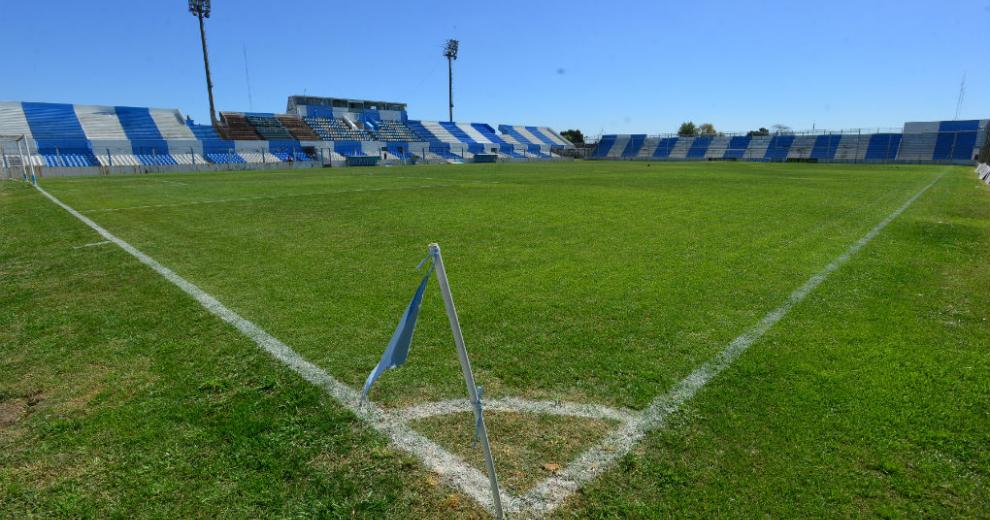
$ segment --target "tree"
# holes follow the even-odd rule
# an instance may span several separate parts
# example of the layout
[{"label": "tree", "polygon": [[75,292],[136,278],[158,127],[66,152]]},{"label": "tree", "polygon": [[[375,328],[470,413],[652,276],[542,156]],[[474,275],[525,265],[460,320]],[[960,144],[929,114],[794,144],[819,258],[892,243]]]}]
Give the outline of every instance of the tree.
[{"label": "tree", "polygon": [[685,136],[683,137],[693,136],[697,135],[697,128],[693,122],[688,121],[681,124],[677,134],[680,136]]},{"label": "tree", "polygon": [[775,134],[780,135],[789,135],[794,134],[792,130],[789,126],[781,124],[776,124],[772,126]]},{"label": "tree", "polygon": [[752,130],[747,133],[747,137],[762,136],[770,136],[770,130],[764,127],[761,127],[757,130]]},{"label": "tree", "polygon": [[698,128],[698,134],[704,136],[714,136],[718,134],[713,124],[709,123],[702,123]]},{"label": "tree", "polygon": [[570,129],[560,132],[560,135],[569,141],[574,144],[584,144],[585,142],[583,134],[580,130],[576,129]]}]

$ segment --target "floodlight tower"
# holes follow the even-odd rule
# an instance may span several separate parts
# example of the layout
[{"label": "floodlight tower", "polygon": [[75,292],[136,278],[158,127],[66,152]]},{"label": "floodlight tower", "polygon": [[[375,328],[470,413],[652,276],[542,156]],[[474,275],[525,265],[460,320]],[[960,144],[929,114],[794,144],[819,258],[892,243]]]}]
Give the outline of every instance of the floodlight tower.
[{"label": "floodlight tower", "polygon": [[448,71],[449,103],[449,121],[454,122],[453,113],[453,109],[454,105],[453,100],[453,92],[452,65],[453,61],[457,59],[459,47],[459,41],[455,39],[449,39],[446,43],[443,54],[448,60]]},{"label": "floodlight tower", "polygon": [[210,108],[211,122],[215,128],[217,123],[213,93],[213,87],[208,56],[206,39],[205,34],[205,26],[204,19],[210,17],[211,11],[211,0],[189,0],[188,4],[189,8],[189,12],[198,17],[200,30],[208,93]]}]

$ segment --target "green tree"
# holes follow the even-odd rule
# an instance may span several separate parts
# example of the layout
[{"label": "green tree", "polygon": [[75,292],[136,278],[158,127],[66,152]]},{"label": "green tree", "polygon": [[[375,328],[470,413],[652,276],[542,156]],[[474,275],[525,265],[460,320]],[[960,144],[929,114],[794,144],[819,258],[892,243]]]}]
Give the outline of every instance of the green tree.
[{"label": "green tree", "polygon": [[714,136],[718,134],[713,124],[709,123],[702,123],[698,128],[698,134],[704,136]]},{"label": "green tree", "polygon": [[697,128],[693,122],[688,121],[681,124],[677,134],[680,136],[693,136],[697,135]]},{"label": "green tree", "polygon": [[574,144],[584,144],[585,142],[583,134],[580,130],[576,129],[570,129],[560,132],[560,135],[569,141]]}]

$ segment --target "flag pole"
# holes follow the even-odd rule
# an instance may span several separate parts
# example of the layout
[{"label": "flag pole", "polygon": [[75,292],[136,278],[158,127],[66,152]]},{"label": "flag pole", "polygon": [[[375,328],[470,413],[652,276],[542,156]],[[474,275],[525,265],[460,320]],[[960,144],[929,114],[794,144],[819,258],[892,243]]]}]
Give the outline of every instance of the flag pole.
[{"label": "flag pole", "polygon": [[476,385],[460,327],[459,322],[444,266],[439,245],[433,242],[429,247],[429,252],[433,258],[438,281],[451,327],[470,401],[472,405],[476,422],[477,434],[482,446],[488,473],[496,518],[501,520],[503,516],[500,493],[492,454],[486,427],[484,421],[478,387]]}]

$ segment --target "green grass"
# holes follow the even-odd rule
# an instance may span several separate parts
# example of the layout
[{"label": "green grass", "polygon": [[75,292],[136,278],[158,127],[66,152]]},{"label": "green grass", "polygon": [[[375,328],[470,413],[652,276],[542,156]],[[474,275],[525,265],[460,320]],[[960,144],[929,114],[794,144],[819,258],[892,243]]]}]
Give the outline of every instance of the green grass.
[{"label": "green grass", "polygon": [[[638,163],[565,163],[54,179],[41,181],[51,193],[208,292],[347,384],[358,388],[378,359],[417,281],[415,266],[432,240],[441,244],[476,375],[487,395],[571,401],[640,409],[746,329],[944,170],[947,175],[687,406],[677,417],[556,513],[561,516],[982,516],[990,499],[990,321],[990,194],[965,167]],[[411,458],[399,454],[327,397],[272,360],[170,284],[114,246],[73,248],[103,239],[22,183],[3,182],[0,193],[0,513],[12,516],[477,516],[482,510],[441,484]],[[441,302],[433,285],[426,298],[409,363],[381,377],[370,398],[389,408],[463,396],[464,390]],[[523,440],[525,453],[571,454],[560,443]]]}]

